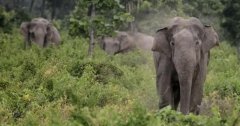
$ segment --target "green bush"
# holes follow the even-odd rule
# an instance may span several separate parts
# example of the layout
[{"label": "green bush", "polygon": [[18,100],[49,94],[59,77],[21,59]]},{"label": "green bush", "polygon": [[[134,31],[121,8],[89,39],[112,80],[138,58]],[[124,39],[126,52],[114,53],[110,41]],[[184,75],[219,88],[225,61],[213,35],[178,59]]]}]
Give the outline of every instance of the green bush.
[{"label": "green bush", "polygon": [[0,6],[0,29],[1,27],[0,32],[10,33],[13,27],[13,25],[11,21],[12,21],[15,15],[14,11],[8,12],[6,12],[4,7]]},{"label": "green bush", "polygon": [[179,126],[192,125],[201,126],[224,125],[239,125],[240,98],[239,73],[239,65],[235,49],[225,42],[221,43],[220,47],[213,49],[211,55],[207,78],[204,88],[204,98],[201,106],[202,112],[200,116],[191,115],[185,116],[179,112],[173,111],[168,107],[159,111],[157,106],[158,100],[155,84],[155,70],[151,53],[142,52],[138,50],[124,54],[120,54],[113,56],[108,55],[98,47],[95,48],[95,55],[92,59],[87,57],[87,40],[83,38],[73,38],[63,34],[63,44],[58,47],[49,47],[42,49],[35,44],[27,50],[23,50],[22,45],[22,39],[19,33],[13,33],[15,35],[1,34],[0,47],[0,108],[0,121],[2,125],[104,125],[108,126],[119,125],[138,125],[142,126],[149,125],[175,125]]},{"label": "green bush", "polygon": [[78,63],[74,64],[72,68],[69,71],[72,76],[81,77],[86,67],[90,67],[89,66],[93,68],[94,73],[96,77],[95,79],[100,83],[106,83],[108,82],[110,78],[117,78],[122,76],[123,74],[123,72],[119,69],[113,65],[112,64],[102,63],[86,62],[88,63]]}]

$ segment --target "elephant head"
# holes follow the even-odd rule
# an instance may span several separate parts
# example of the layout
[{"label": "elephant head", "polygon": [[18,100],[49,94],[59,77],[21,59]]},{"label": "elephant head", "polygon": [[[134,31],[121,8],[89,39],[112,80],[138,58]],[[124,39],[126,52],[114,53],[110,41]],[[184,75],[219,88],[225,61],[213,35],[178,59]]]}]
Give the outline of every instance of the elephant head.
[{"label": "elephant head", "polygon": [[131,42],[130,44],[131,39],[130,41],[131,37],[125,32],[117,32],[117,35],[113,37],[102,37],[100,44],[101,48],[109,54],[111,54],[111,55],[119,53],[128,51],[133,45],[132,44]]},{"label": "elephant head", "polygon": [[57,30],[50,22],[45,19],[41,18],[36,18],[29,22],[23,22],[20,27],[21,32],[25,39],[25,48],[28,44],[29,46],[31,45],[31,41],[33,41],[38,44],[38,45],[42,47],[46,47],[49,41],[53,42],[54,43],[59,44],[60,42],[60,36]]},{"label": "elephant head", "polygon": [[[168,58],[176,72],[177,73],[180,90],[180,111],[185,114],[189,114],[191,107],[191,103],[193,91],[196,82],[196,78],[203,78],[199,83],[203,83],[204,81],[204,74],[200,73],[198,69],[204,69],[201,66],[206,56],[205,55],[209,53],[210,49],[217,45],[218,45],[218,35],[211,26],[204,26],[198,19],[193,17],[188,19],[185,19],[178,17],[171,21],[169,26],[163,28],[157,31],[154,42],[152,50],[157,51],[164,55]],[[201,74],[203,75],[202,77],[196,77]],[[201,88],[197,90],[202,90]]]}]

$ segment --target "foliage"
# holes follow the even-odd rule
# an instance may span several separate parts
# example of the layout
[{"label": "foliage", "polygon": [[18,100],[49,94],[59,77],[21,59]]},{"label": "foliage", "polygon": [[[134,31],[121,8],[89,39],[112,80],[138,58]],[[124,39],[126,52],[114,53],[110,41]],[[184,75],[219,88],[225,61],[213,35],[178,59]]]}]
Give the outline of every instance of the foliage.
[{"label": "foliage", "polygon": [[74,65],[73,66],[70,70],[71,71],[69,71],[72,76],[81,77],[82,77],[84,70],[89,67],[92,67],[94,72],[96,81],[100,82],[105,83],[109,82],[109,79],[112,78],[117,78],[122,76],[123,74],[123,72],[119,69],[111,64],[103,63],[96,63],[92,62],[88,62],[86,63],[77,63]]},{"label": "foliage", "polygon": [[14,11],[15,13],[15,15],[13,21],[10,23],[13,23],[17,25],[18,27],[22,22],[26,21],[30,21],[31,20],[31,16],[22,9],[18,9]]},{"label": "foliage", "polygon": [[[100,125],[113,126],[118,125],[143,126],[147,125],[152,126],[161,125],[188,126],[203,126],[240,125],[240,78],[240,67],[236,50],[225,42],[221,43],[220,47],[214,48],[211,52],[211,58],[208,70],[207,79],[204,88],[204,99],[200,107],[202,113],[198,116],[192,114],[185,116],[178,112],[171,110],[169,106],[159,111],[157,106],[158,100],[155,84],[155,70],[151,53],[142,52],[138,50],[124,54],[120,54],[113,56],[108,55],[97,47],[94,57],[89,59],[87,56],[87,50],[88,46],[86,37],[90,26],[88,12],[89,6],[93,2],[96,6],[96,14],[93,19],[93,23],[97,36],[110,34],[117,29],[123,24],[131,21],[134,19],[129,13],[125,13],[126,9],[122,6],[130,1],[124,0],[78,0],[75,8],[70,17],[70,22],[56,20],[55,23],[60,27],[60,23],[66,27],[65,23],[70,23],[69,31],[70,37],[66,31],[61,31],[62,39],[63,43],[58,47],[53,46],[42,49],[37,46],[33,42],[33,47],[23,51],[22,44],[23,39],[19,34],[17,29],[11,29],[17,24],[29,17],[28,13],[17,11],[6,12],[4,8],[0,8],[0,24],[1,32],[7,32],[14,31],[10,34],[0,33],[0,119],[1,125]],[[152,33],[160,27],[164,26],[167,22],[169,18],[176,16],[197,16],[205,23],[209,23],[215,26],[221,32],[219,25],[221,20],[221,12],[225,7],[224,14],[224,28],[233,33],[231,37],[235,39],[239,37],[238,33],[238,5],[236,1],[202,0],[198,1],[182,0],[130,0],[134,5],[135,18],[142,32]],[[74,3],[63,0],[57,4],[57,10],[61,10],[60,5]],[[54,6],[54,3],[48,1],[47,5]],[[42,3],[37,0],[37,4]],[[68,9],[70,5],[66,5]]]},{"label": "foliage", "polygon": [[5,8],[1,6],[0,7],[0,32],[9,33],[11,33],[14,26],[20,26],[20,25],[23,21],[27,21],[30,20],[30,16],[22,10],[20,9],[15,11],[11,11],[7,12]]},{"label": "foliage", "polygon": [[230,1],[225,1],[225,5],[226,5],[224,9],[223,14],[224,19],[222,25],[230,34],[229,33],[229,37],[233,42],[234,45],[239,44],[240,34],[239,35],[239,30],[240,24],[238,20],[239,20],[240,16],[239,10],[240,8],[240,1],[236,0],[232,0]]},{"label": "foliage", "polygon": [[14,11],[8,12],[6,11],[4,7],[0,6],[0,32],[10,33],[12,29],[13,26],[11,21],[12,21],[15,15]]},{"label": "foliage", "polygon": [[27,50],[22,50],[22,39],[17,32],[14,35],[0,34],[0,60],[0,121],[2,125],[110,125],[108,126],[117,125],[172,125],[183,126],[188,125],[201,126],[224,125],[239,125],[240,98],[239,97],[240,88],[239,79],[239,66],[235,51],[230,45],[225,42],[219,47],[214,49],[212,52],[207,79],[204,89],[204,98],[201,106],[202,112],[200,116],[191,115],[185,116],[178,112],[172,110],[168,107],[159,111],[157,107],[158,100],[155,85],[155,72],[151,54],[139,51],[132,52],[121,55],[109,56],[104,52],[96,47],[96,54],[93,59],[87,58],[87,40],[82,38],[73,38],[63,33],[63,39],[64,43],[58,47],[50,47],[43,49],[33,44],[33,47]]},{"label": "foliage", "polygon": [[[89,32],[89,27],[93,27],[95,29],[96,35],[97,36],[112,34],[114,30],[119,28],[121,24],[132,21],[134,19],[133,18],[129,13],[125,13],[124,10],[123,6],[116,0],[78,0],[77,4],[74,10],[71,15],[70,22],[69,34],[73,36],[77,36],[79,35],[84,36],[88,36],[90,31]],[[89,8],[92,3],[95,7],[95,13],[96,13],[92,20],[93,24],[92,25],[89,21],[91,17],[89,15]]]},{"label": "foliage", "polygon": [[188,0],[184,0],[184,7],[185,5],[184,11],[187,15],[192,16],[198,17],[205,16],[212,16],[219,15],[221,14],[224,7],[224,6],[220,0],[202,0],[194,1]]}]

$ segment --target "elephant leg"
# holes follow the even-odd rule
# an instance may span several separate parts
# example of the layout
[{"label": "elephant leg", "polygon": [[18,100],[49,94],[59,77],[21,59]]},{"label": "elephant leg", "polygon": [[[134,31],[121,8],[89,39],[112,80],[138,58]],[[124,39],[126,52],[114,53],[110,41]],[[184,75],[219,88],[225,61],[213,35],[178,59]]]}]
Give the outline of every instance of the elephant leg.
[{"label": "elephant leg", "polygon": [[29,31],[28,33],[23,36],[25,36],[24,39],[24,49],[26,49],[26,48],[31,46],[31,44],[30,35],[31,35]]},{"label": "elephant leg", "polygon": [[206,78],[207,71],[207,67],[209,60],[209,54],[206,54],[204,57],[203,55],[199,65],[199,69],[197,71],[196,78],[194,82],[193,82],[191,95],[191,99],[190,112],[197,114],[201,113],[200,112],[199,106],[200,106],[202,101],[203,95],[203,88],[204,82]]},{"label": "elephant leg", "polygon": [[172,92],[171,79],[172,65],[170,60],[165,56],[161,55],[161,59],[160,57],[157,67],[157,71],[156,84],[158,93],[160,97],[159,102],[159,109],[160,109],[166,106],[171,104],[172,98]]},{"label": "elephant leg", "polygon": [[47,46],[47,35],[44,37],[43,48]]},{"label": "elephant leg", "polygon": [[159,109],[163,108],[171,104],[172,94],[172,88],[170,84],[170,80],[168,76],[162,75],[157,83],[157,88],[160,96],[159,103]]},{"label": "elephant leg", "polygon": [[31,47],[31,43],[30,39],[25,43],[28,43],[24,46],[26,47],[29,46],[27,47]]},{"label": "elephant leg", "polygon": [[27,43],[30,48],[31,46],[31,41],[29,37],[27,40]]}]

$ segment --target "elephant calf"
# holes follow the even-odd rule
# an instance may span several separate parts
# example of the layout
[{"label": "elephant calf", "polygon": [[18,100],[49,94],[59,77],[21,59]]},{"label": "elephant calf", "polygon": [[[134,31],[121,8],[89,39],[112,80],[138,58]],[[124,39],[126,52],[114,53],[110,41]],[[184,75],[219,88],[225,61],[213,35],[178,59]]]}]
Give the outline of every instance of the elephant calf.
[{"label": "elephant calf", "polygon": [[203,95],[203,87],[206,77],[208,61],[209,61],[210,49],[219,44],[219,40],[217,34],[211,26],[205,26],[201,23],[199,19],[192,17],[188,19],[184,19],[180,17],[176,17],[171,21],[169,25],[164,28],[158,30],[155,36],[152,50],[154,51],[154,59],[156,71],[156,84],[158,93],[160,97],[159,107],[160,109],[170,104],[172,108],[176,110],[180,101],[180,111],[184,114],[189,114],[190,111],[198,115]]},{"label": "elephant calf", "polygon": [[154,38],[151,36],[141,33],[138,32],[136,33],[120,32],[118,31],[116,36],[114,37],[103,37],[100,42],[100,47],[109,54],[115,54],[127,52],[136,49],[134,48],[138,48],[144,50],[151,51],[151,50],[153,43]]},{"label": "elephant calf", "polygon": [[35,42],[36,43],[40,46],[42,47],[46,47],[50,42],[56,45],[59,45],[61,40],[60,34],[59,33],[57,29],[47,20],[43,18],[35,18],[28,22],[23,22],[20,27],[21,34],[23,35],[24,39],[24,47],[31,46],[31,41]]}]

